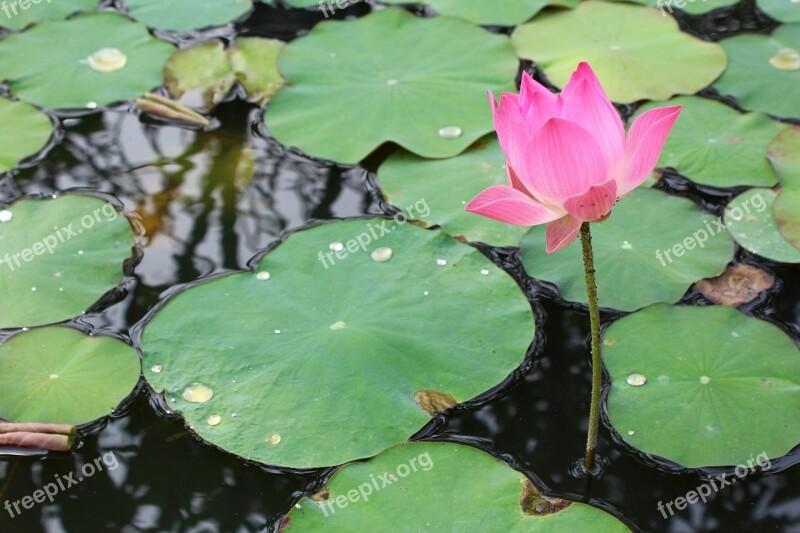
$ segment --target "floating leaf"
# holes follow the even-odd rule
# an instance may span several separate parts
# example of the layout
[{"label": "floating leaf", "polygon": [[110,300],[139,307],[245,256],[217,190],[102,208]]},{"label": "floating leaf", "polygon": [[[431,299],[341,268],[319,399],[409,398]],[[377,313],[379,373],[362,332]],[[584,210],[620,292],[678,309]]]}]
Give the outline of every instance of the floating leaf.
[{"label": "floating leaf", "polygon": [[796,22],[800,22],[800,3],[793,0],[757,0],[757,4],[760,9],[772,18],[781,22],[787,23]]},{"label": "floating leaf", "polygon": [[125,4],[129,10],[132,17],[150,27],[170,31],[186,31],[222,25],[240,17],[252,9],[253,0],[125,0]]},{"label": "floating leaf", "polygon": [[665,100],[676,94],[693,94],[710,84],[722,73],[726,65],[725,53],[719,45],[705,42],[680,31],[673,17],[664,17],[656,10],[639,6],[595,1],[582,2],[575,10],[543,13],[530,23],[518,27],[511,38],[519,55],[525,59],[535,61],[553,83],[563,88],[580,61],[590,62],[613,102],[628,103],[643,99]]},{"label": "floating leaf", "polygon": [[97,198],[75,195],[67,195],[56,199],[46,200],[23,199],[0,211],[0,294],[0,328],[29,327],[63,321],[79,315],[123,279],[123,262],[130,256],[134,241],[130,223],[109,204]]},{"label": "floating leaf", "polygon": [[779,176],[781,181],[781,190],[774,204],[774,212],[778,229],[786,240],[795,248],[800,249],[800,126],[791,126],[778,135],[769,149],[768,156]]},{"label": "floating leaf", "polygon": [[778,178],[766,156],[766,152],[774,137],[786,127],[760,113],[741,114],[734,109],[715,101],[697,97],[679,97],[668,102],[656,102],[645,105],[639,110],[640,114],[650,109],[667,105],[683,105],[684,108],[666,142],[658,164],[662,167],[672,167],[695,182],[716,187],[753,186],[771,187],[777,184]]},{"label": "floating leaf", "polygon": [[[592,226],[599,297],[602,306],[627,311],[632,311],[656,302],[677,302],[697,280],[720,274],[733,256],[734,246],[729,233],[711,221],[714,217],[703,212],[692,201],[668,195],[658,190],[639,188],[619,203],[608,220]],[[545,252],[545,226],[536,226],[522,241],[523,262],[528,275],[557,284],[563,299],[586,303],[586,292],[580,242],[575,242],[553,255]]]},{"label": "floating leaf", "polygon": [[734,96],[743,108],[772,114],[783,117],[800,118],[800,91],[795,90],[800,84],[800,24],[788,24],[778,28],[769,36],[754,34],[744,34],[722,40],[720,44],[724,47],[730,62],[727,70],[714,85],[721,94]]},{"label": "floating leaf", "polygon": [[[497,26],[515,26],[529,20],[548,5],[572,8],[578,5],[580,0],[494,0],[490,2],[483,0],[419,0],[419,3],[428,5],[440,15],[459,17],[477,24]],[[382,0],[382,3],[391,4],[410,4],[409,0]]]},{"label": "floating leaf", "polygon": [[[289,43],[279,58],[279,67],[288,84],[274,96],[265,115],[266,124],[272,134],[283,144],[297,147],[310,155],[348,164],[357,163],[385,142],[394,142],[423,157],[440,158],[455,156],[494,128],[486,97],[487,89],[498,92],[514,90],[513,81],[518,69],[518,62],[507,36],[493,34],[462,20],[446,17],[422,19],[398,8],[387,8],[356,20],[321,22],[306,36]],[[341,110],[355,110],[359,126],[353,128],[353,115]]]},{"label": "floating leaf", "polygon": [[[157,392],[164,391],[169,407],[186,418],[200,437],[230,452],[258,462],[300,468],[328,466],[374,455],[416,433],[432,416],[417,404],[417,392],[435,391],[439,400],[448,395],[456,402],[465,402],[501,383],[521,362],[535,332],[529,304],[513,280],[489,262],[481,253],[440,232],[378,219],[330,223],[296,233],[263,259],[255,272],[240,273],[202,283],[179,294],[155,314],[145,327],[142,340],[145,376]],[[205,402],[187,401],[185,391],[201,385],[214,392]],[[388,261],[373,253],[378,250],[389,250]],[[453,348],[458,346],[458,358],[453,360]]]},{"label": "floating leaf", "polygon": [[505,224],[464,212],[465,204],[489,185],[507,183],[505,157],[494,134],[479,141],[463,154],[453,158],[441,160],[427,160],[405,151],[399,151],[391,156],[379,169],[378,174],[382,188],[388,200],[402,209],[409,203],[423,200],[428,207],[427,214],[412,212],[412,218],[421,219],[429,226],[438,225],[449,234],[471,241],[489,243],[496,246],[516,246],[528,228]]},{"label": "floating leaf", "polygon": [[8,80],[11,90],[21,99],[44,108],[93,108],[115,102],[135,98],[162,84],[162,67],[175,47],[151,36],[146,27],[116,13],[88,13],[65,21],[43,22],[22,33],[9,35],[0,42],[0,79]]},{"label": "floating leaf", "polygon": [[[772,458],[784,455],[800,442],[800,400],[800,354],[793,341],[774,325],[748,317],[729,307],[679,307],[656,305],[621,319],[611,325],[605,335],[604,359],[611,378],[611,389],[608,399],[608,412],[611,423],[625,440],[644,453],[660,456],[688,468],[741,465],[761,452]],[[635,373],[646,376],[644,385],[628,384],[628,377]]]},{"label": "floating leaf", "polygon": [[49,117],[30,105],[22,102],[15,102],[0,97],[0,173],[6,172],[12,169],[23,159],[36,153],[46,145],[52,134],[53,126]]},{"label": "floating leaf", "polygon": [[67,327],[45,327],[17,334],[0,346],[0,388],[4,392],[0,397],[0,416],[10,421],[78,425],[85,424],[108,415],[132,392],[140,377],[140,365],[137,352],[125,343],[111,337],[89,336]]},{"label": "floating leaf", "polygon": [[[56,20],[63,19],[72,14],[81,11],[87,11],[93,8],[98,4],[99,0],[43,0],[23,2],[25,1],[9,2],[0,5],[0,27],[16,30],[20,30],[34,23],[49,20]],[[23,3],[28,7],[22,8]]]},{"label": "floating leaf", "polygon": [[[787,263],[800,263],[800,250],[796,249],[786,240],[778,229],[773,210],[773,206],[776,200],[776,193],[768,189],[756,189],[744,193],[730,202],[725,211],[725,223],[734,226],[732,230],[733,236],[740,246],[753,253],[772,260]],[[750,206],[749,210],[745,209]]]},{"label": "floating leaf", "polygon": [[703,280],[697,283],[696,288],[707,298],[714,303],[734,307],[748,303],[756,299],[762,292],[770,289],[774,286],[775,280],[774,276],[756,267],[745,264],[737,264],[728,267],[723,274],[717,277]]},{"label": "floating leaf", "polygon": [[462,445],[448,443],[416,442],[395,447],[366,462],[346,465],[336,472],[324,488],[315,496],[305,498],[281,521],[281,531],[394,531],[400,523],[406,531],[520,531],[545,532],[590,530],[597,533],[624,532],[630,531],[612,515],[589,505],[543,496],[528,477],[480,450]]}]

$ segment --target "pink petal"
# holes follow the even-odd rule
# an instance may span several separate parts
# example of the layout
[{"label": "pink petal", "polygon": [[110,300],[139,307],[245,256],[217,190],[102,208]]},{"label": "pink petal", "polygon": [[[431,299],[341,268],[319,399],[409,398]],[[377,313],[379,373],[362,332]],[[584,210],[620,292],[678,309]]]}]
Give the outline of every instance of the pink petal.
[{"label": "pink petal", "polygon": [[526,194],[526,195],[531,196],[529,192],[526,188],[524,184],[520,181],[513,168],[510,162],[506,162],[506,168],[508,181],[508,185],[513,188],[517,190]]},{"label": "pink petal", "polygon": [[618,196],[623,196],[637,187],[652,173],[655,168],[667,137],[671,130],[681,111],[682,106],[673,106],[653,109],[642,114],[635,120],[628,133],[625,145],[625,171],[618,188]]},{"label": "pink petal", "polygon": [[533,79],[527,72],[523,72],[521,86],[519,109],[520,115],[529,134],[533,134],[537,130],[550,118],[560,116],[561,110],[561,98]]},{"label": "pink petal", "polygon": [[603,183],[608,179],[606,171],[607,165],[601,149],[591,133],[576,123],[559,118],[550,118],[538,132],[531,137],[521,157],[522,166],[512,161],[520,179],[535,197],[545,203],[561,206],[564,200],[588,190],[591,186]]},{"label": "pink petal", "polygon": [[553,221],[564,215],[564,213],[538,203],[522,192],[505,185],[496,185],[483,191],[477,196],[465,207],[466,211],[475,213],[505,223],[524,226],[533,226]]},{"label": "pink petal", "polygon": [[608,164],[608,176],[620,175],[624,157],[625,130],[623,122],[588,63],[580,64],[567,85],[562,92],[563,106],[561,117],[581,125],[591,133],[600,146]]},{"label": "pink petal", "polygon": [[615,179],[611,178],[602,184],[590,187],[585,193],[568,198],[564,203],[564,207],[570,215],[582,221],[589,222],[598,221],[604,219],[611,211],[617,199],[617,183]]},{"label": "pink petal", "polygon": [[569,215],[565,216],[548,224],[546,230],[546,245],[547,253],[553,253],[569,245],[578,236],[583,222]]},{"label": "pink petal", "polygon": [[493,114],[495,127],[501,147],[507,158],[515,162],[517,154],[521,153],[525,146],[527,139],[525,133],[525,127],[519,111],[519,95],[510,93],[502,93],[499,107],[495,100],[493,95],[490,90],[488,93]]}]

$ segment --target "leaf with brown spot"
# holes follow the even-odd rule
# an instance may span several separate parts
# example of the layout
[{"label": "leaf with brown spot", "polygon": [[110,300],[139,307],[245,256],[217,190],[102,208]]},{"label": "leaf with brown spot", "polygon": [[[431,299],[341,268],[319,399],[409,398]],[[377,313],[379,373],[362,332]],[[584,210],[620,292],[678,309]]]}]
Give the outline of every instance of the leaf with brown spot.
[{"label": "leaf with brown spot", "polygon": [[734,307],[748,303],[756,299],[761,292],[771,289],[775,282],[774,276],[758,268],[744,264],[730,266],[718,277],[701,280],[695,286],[703,295],[714,303]]},{"label": "leaf with brown spot", "polygon": [[414,399],[418,406],[432,416],[439,414],[459,404],[451,395],[431,390],[422,390],[415,393]]},{"label": "leaf with brown spot", "polygon": [[563,499],[547,497],[540,492],[535,486],[530,479],[523,479],[523,489],[520,501],[520,505],[524,514],[531,516],[542,516],[556,513],[570,506],[572,502]]}]

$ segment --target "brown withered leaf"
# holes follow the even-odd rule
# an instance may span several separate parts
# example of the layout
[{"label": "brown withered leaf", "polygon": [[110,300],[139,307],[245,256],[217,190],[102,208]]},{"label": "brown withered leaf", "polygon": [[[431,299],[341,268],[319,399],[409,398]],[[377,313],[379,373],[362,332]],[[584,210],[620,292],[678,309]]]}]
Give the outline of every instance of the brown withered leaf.
[{"label": "brown withered leaf", "polygon": [[445,411],[458,403],[451,395],[431,390],[420,390],[415,393],[414,399],[418,406],[432,416]]},{"label": "brown withered leaf", "polygon": [[532,516],[539,516],[557,513],[571,505],[572,502],[563,499],[547,497],[540,492],[528,478],[523,481],[523,489],[520,501],[521,508],[525,515]]},{"label": "brown withered leaf", "polygon": [[773,287],[775,282],[774,276],[754,266],[743,264],[737,264],[727,268],[720,276],[699,281],[695,286],[704,296],[714,303],[734,307],[748,303],[756,299],[760,293]]}]

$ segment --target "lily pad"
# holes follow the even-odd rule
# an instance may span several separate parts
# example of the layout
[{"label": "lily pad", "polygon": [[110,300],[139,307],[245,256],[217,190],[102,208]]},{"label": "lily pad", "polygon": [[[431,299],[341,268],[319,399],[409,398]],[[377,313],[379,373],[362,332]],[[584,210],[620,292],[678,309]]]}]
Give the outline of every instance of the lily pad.
[{"label": "lily pad", "polygon": [[45,200],[23,199],[0,211],[0,295],[0,328],[29,327],[63,321],[79,315],[123,280],[123,262],[130,256],[135,243],[129,221],[118,213],[112,205],[97,198],[77,195],[67,195],[55,199]]},{"label": "lily pad", "polygon": [[[311,155],[346,164],[356,163],[386,142],[394,142],[423,157],[440,158],[455,156],[493,129],[491,113],[487,111],[486,91],[513,91],[518,62],[508,37],[491,33],[462,20],[448,17],[420,18],[398,8],[387,8],[356,20],[321,22],[306,36],[289,43],[279,58],[279,67],[288,84],[273,97],[265,116],[267,128],[283,144],[296,147]],[[342,109],[357,110],[358,127],[353,127],[353,116]]]},{"label": "lily pad", "polygon": [[253,0],[124,0],[125,4],[133,18],[151,27],[163,30],[180,32],[222,25],[240,17],[252,9]]},{"label": "lily pad", "polygon": [[13,93],[23,100],[44,108],[94,108],[114,102],[135,98],[162,84],[162,67],[174,50],[172,45],[151,36],[146,27],[116,13],[87,13],[65,21],[43,22],[22,33],[12,34],[0,41],[0,79],[7,80]]},{"label": "lily pad", "polygon": [[8,2],[0,7],[0,26],[12,30],[20,30],[34,23],[46,20],[56,20],[63,19],[74,13],[91,10],[98,4],[99,0],[40,0],[36,2],[26,2],[27,8],[22,9],[21,2]]},{"label": "lily pad", "polygon": [[781,189],[773,207],[778,229],[787,241],[796,248],[800,250],[800,126],[791,126],[776,137],[769,149],[768,156],[779,176],[781,181]]},{"label": "lily pad", "polygon": [[[459,17],[474,23],[482,25],[501,26],[515,26],[529,20],[547,6],[555,6],[573,8],[577,6],[580,0],[494,0],[490,2],[483,0],[421,0],[417,3],[428,5],[440,15]],[[409,0],[381,0],[386,4],[410,4]]]},{"label": "lily pad", "polygon": [[751,186],[772,187],[778,183],[778,178],[766,155],[767,150],[772,141],[786,126],[760,113],[743,114],[719,102],[697,97],[679,97],[668,102],[656,102],[645,105],[639,110],[640,114],[650,109],[667,105],[683,105],[684,108],[664,146],[658,166],[673,168],[697,183],[723,188],[747,185]]},{"label": "lily pad", "polygon": [[137,352],[122,341],[110,337],[88,336],[73,329],[61,327],[46,327],[32,330],[15,335],[0,347],[0,387],[4,391],[0,398],[0,416],[10,421],[79,425],[88,423],[108,415],[132,392],[140,377],[140,365]]},{"label": "lily pad", "polygon": [[489,184],[507,184],[505,157],[494,134],[479,141],[464,153],[456,157],[442,160],[427,160],[405,151],[397,151],[379,168],[378,175],[387,200],[402,209],[406,204],[423,200],[428,207],[427,213],[412,213],[413,217],[422,221],[429,226],[438,225],[449,234],[473,242],[483,242],[498,246],[517,246],[528,228],[505,224],[464,212],[464,205]]},{"label": "lily pad", "polygon": [[164,73],[166,87],[174,98],[180,98],[185,92],[200,90],[203,94],[206,107],[210,108],[217,104],[229,93],[236,81],[240,81],[251,99],[263,104],[282,86],[283,81],[277,67],[277,58],[285,43],[277,40],[257,38],[242,38],[237,41],[235,48],[226,49],[221,41],[217,40],[206,42],[189,49],[176,51],[165,66]]},{"label": "lily pad", "polygon": [[[668,195],[658,190],[640,188],[618,203],[607,222],[592,224],[592,229],[599,298],[602,306],[631,312],[655,302],[677,302],[696,281],[722,273],[734,254],[734,244],[728,232],[721,230],[712,222],[713,216],[705,213],[689,200]],[[523,265],[530,276],[556,284],[565,300],[587,303],[580,242],[576,242],[553,255],[545,252],[545,226],[535,226],[522,241]]]},{"label": "lily pad", "polygon": [[611,389],[608,399],[608,412],[611,423],[625,440],[644,453],[659,456],[688,468],[746,464],[756,454],[764,453],[770,458],[782,457],[800,442],[800,353],[792,340],[775,325],[748,317],[730,307],[679,307],[656,305],[621,319],[610,326],[604,337],[604,359],[611,378]]},{"label": "lily pad", "polygon": [[610,514],[589,505],[543,496],[528,477],[484,452],[471,447],[449,443],[415,442],[394,447],[369,461],[347,465],[338,470],[319,494],[302,499],[281,522],[281,531],[395,531],[400,523],[405,531],[525,531],[549,533],[587,529],[597,533],[628,532],[628,528]]},{"label": "lily pad", "polygon": [[644,99],[665,100],[676,94],[693,94],[712,83],[723,71],[726,65],[725,53],[719,45],[702,41],[679,30],[677,22],[671,17],[665,17],[656,10],[641,6],[593,1],[585,1],[574,10],[543,13],[531,22],[518,27],[511,37],[520,57],[537,62],[551,82],[560,87],[564,86],[580,61],[591,63],[611,100],[622,103],[629,103]]},{"label": "lily pad", "polygon": [[514,281],[476,250],[440,232],[378,219],[330,223],[296,233],[264,258],[254,272],[240,273],[209,281],[182,292],[154,314],[145,327],[142,339],[145,376],[157,392],[163,391],[171,409],[185,417],[199,436],[233,454],[264,463],[299,468],[330,466],[373,455],[410,437],[431,419],[431,413],[471,399],[499,384],[521,363],[535,332],[530,306]]},{"label": "lily pad", "polygon": [[[733,236],[739,245],[753,253],[772,260],[787,263],[800,263],[800,250],[794,247],[786,240],[778,229],[773,208],[776,198],[776,193],[768,189],[757,189],[745,192],[730,202],[725,211],[725,224],[730,225]],[[747,205],[751,206],[749,214],[745,209]]]},{"label": "lily pad", "polygon": [[800,91],[795,90],[800,84],[800,24],[788,24],[778,28],[769,36],[754,34],[745,34],[725,39],[720,42],[728,55],[730,63],[727,70],[714,85],[721,94],[733,96],[743,108],[763,112],[782,117],[800,118]]},{"label": "lily pad", "polygon": [[28,104],[0,98],[0,174],[11,170],[22,160],[36,153],[46,146],[52,134],[53,125],[49,117]]},{"label": "lily pad", "polygon": [[761,10],[772,18],[781,22],[787,23],[796,22],[800,22],[800,4],[792,0],[757,0],[757,5]]}]

